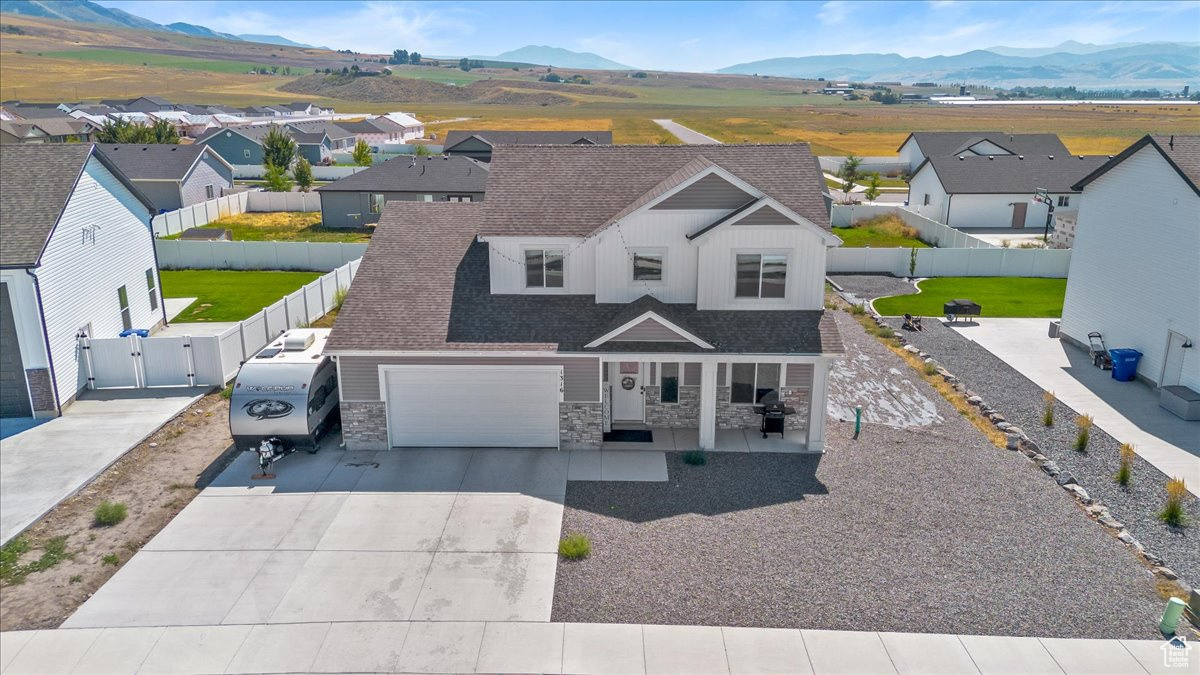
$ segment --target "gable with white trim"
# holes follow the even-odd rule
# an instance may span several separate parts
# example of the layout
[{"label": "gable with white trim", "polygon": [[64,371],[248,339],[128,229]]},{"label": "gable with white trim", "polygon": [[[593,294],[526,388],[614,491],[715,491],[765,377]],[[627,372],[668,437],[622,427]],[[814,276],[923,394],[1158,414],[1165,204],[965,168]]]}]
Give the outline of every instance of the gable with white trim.
[{"label": "gable with white trim", "polygon": [[688,342],[706,349],[714,348],[708,342],[653,312],[647,312],[588,343],[585,347],[591,349],[608,342]]}]

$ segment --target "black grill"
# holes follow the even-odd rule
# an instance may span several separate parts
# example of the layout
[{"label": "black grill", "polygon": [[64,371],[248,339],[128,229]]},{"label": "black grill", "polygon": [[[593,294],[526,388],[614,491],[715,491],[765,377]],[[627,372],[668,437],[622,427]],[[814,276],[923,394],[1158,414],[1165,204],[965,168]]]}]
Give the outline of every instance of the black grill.
[{"label": "black grill", "polygon": [[769,433],[778,433],[783,439],[785,428],[785,417],[796,413],[795,408],[778,401],[772,401],[754,406],[754,412],[762,417],[760,428],[763,438],[767,438]]}]

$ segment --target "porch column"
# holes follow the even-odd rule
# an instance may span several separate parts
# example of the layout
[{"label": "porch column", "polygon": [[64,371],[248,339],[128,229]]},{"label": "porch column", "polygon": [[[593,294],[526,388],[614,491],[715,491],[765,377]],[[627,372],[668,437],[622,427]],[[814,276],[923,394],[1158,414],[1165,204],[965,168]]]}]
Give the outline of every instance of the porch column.
[{"label": "porch column", "polygon": [[814,364],[812,388],[810,395],[808,427],[806,433],[806,445],[808,451],[817,452],[824,452],[825,429],[828,387],[828,373],[831,366],[831,360],[823,359]]},{"label": "porch column", "polygon": [[715,408],[716,402],[717,363],[709,361],[704,361],[701,366],[699,426],[699,446],[704,449],[715,449],[716,412]]}]

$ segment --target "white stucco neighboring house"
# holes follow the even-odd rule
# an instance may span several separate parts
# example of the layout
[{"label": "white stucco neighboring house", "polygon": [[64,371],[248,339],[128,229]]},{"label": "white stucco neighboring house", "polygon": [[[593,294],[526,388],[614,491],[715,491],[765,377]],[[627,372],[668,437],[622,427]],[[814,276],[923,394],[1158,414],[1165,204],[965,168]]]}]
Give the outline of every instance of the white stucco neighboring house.
[{"label": "white stucco neighboring house", "polygon": [[87,385],[76,336],[115,337],[125,329],[154,329],[165,322],[158,267],[150,224],[153,204],[92,144],[5,146],[0,153],[0,281],[0,417],[55,416]]},{"label": "white stucco neighboring house", "polygon": [[1200,393],[1200,140],[1200,136],[1146,136],[1075,184],[1084,197],[1080,207],[1062,318],[1062,335],[1086,346],[1088,332],[1101,332],[1109,348],[1135,348],[1143,354],[1138,367],[1139,377],[1160,387],[1181,385]]}]

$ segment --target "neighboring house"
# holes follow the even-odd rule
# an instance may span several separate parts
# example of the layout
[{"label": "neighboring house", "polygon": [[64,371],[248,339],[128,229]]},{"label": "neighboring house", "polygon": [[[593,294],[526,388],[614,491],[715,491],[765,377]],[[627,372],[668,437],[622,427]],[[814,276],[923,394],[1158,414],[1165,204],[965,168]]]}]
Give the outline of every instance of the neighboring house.
[{"label": "neighboring house", "polygon": [[357,141],[354,133],[343,128],[338,124],[321,120],[313,121],[291,122],[286,123],[286,127],[300,134],[312,135],[317,134],[324,134],[328,140],[328,148],[333,152],[350,152]]},{"label": "neighboring house", "polygon": [[1046,228],[1050,205],[1033,199],[1039,189],[1045,190],[1058,215],[1077,210],[1082,197],[1073,185],[1107,161],[1106,156],[1038,155],[981,155],[964,153],[956,156],[930,156],[920,164],[909,180],[909,208],[925,217],[956,228]]},{"label": "neighboring house", "polygon": [[1146,136],[1075,184],[1085,197],[1079,211],[1062,317],[1061,335],[1086,347],[1089,332],[1100,332],[1109,348],[1133,348],[1143,353],[1138,368],[1138,376],[1161,387],[1180,384],[1200,393],[1200,136],[1156,136]]},{"label": "neighboring house", "polygon": [[365,170],[317,188],[321,200],[323,225],[327,227],[357,227],[379,221],[386,202],[396,201],[459,202],[482,202],[487,186],[489,170],[487,164],[462,156],[418,156],[397,158],[377,164]]},{"label": "neighboring house", "polygon": [[[274,128],[281,128],[273,124],[259,124],[255,125],[221,128],[214,129],[196,140],[196,144],[208,145],[230,165],[262,165],[264,157],[262,139]],[[305,157],[311,164],[318,165],[328,159],[330,150],[328,140],[324,133],[301,134],[285,127],[281,127],[296,141],[299,155]]]},{"label": "neighboring house", "polygon": [[494,130],[464,131],[455,130],[447,133],[443,147],[443,152],[456,155],[462,155],[485,161],[490,161],[493,149],[497,145],[529,144],[534,145],[612,145],[612,133],[608,131],[498,131]]},{"label": "neighboring house", "polygon": [[103,155],[123,173],[153,204],[157,212],[170,211],[223,196],[233,185],[234,173],[232,166],[207,145],[154,144],[150,145],[122,144],[114,145],[97,145]]},{"label": "neighboring house", "polygon": [[425,125],[411,113],[399,112],[392,112],[373,120],[389,131],[398,127],[400,130],[398,138],[388,140],[404,141],[425,138]]},{"label": "neighboring house", "polygon": [[0,417],[48,416],[58,414],[86,384],[86,371],[81,369],[77,335],[112,337],[129,328],[155,329],[165,321],[153,235],[149,225],[153,206],[92,144],[6,146],[0,152],[0,281]]},{"label": "neighboring house", "polygon": [[169,101],[161,97],[155,96],[145,96],[127,100],[102,100],[101,103],[125,112],[139,112],[143,113],[162,112],[175,110],[175,106]]},{"label": "neighboring house", "polygon": [[390,122],[385,118],[379,118],[348,122],[344,121],[338,121],[336,126],[354,136],[354,143],[360,140],[378,149],[388,143],[400,143],[404,132],[403,128]]},{"label": "neighboring house", "polygon": [[1052,155],[1063,157],[1070,153],[1056,134],[1012,134],[996,131],[969,131],[965,132],[912,132],[898,148],[900,162],[908,165],[911,175],[927,157],[969,155],[986,156],[1015,155]]},{"label": "neighboring house", "polygon": [[698,447],[715,448],[727,434],[760,427],[756,403],[780,401],[796,409],[787,419],[787,438],[813,452],[824,449],[828,368],[844,350],[835,322],[823,310],[826,248],[841,243],[830,231],[818,166],[807,145],[726,145],[718,146],[502,146],[495,152],[486,201],[478,204],[389,202],[325,348],[338,359],[344,438],[351,449],[446,446],[598,448],[609,427],[676,428],[675,438],[692,431]]},{"label": "neighboring house", "polygon": [[66,143],[90,141],[97,125],[89,120],[65,116],[37,119],[24,119],[20,121],[0,121],[0,144],[15,144]]},{"label": "neighboring house", "polygon": [[316,104],[309,102],[293,102],[282,106],[293,112],[292,115],[301,116],[311,116],[330,115],[334,114],[334,109],[330,108],[323,108]]}]

